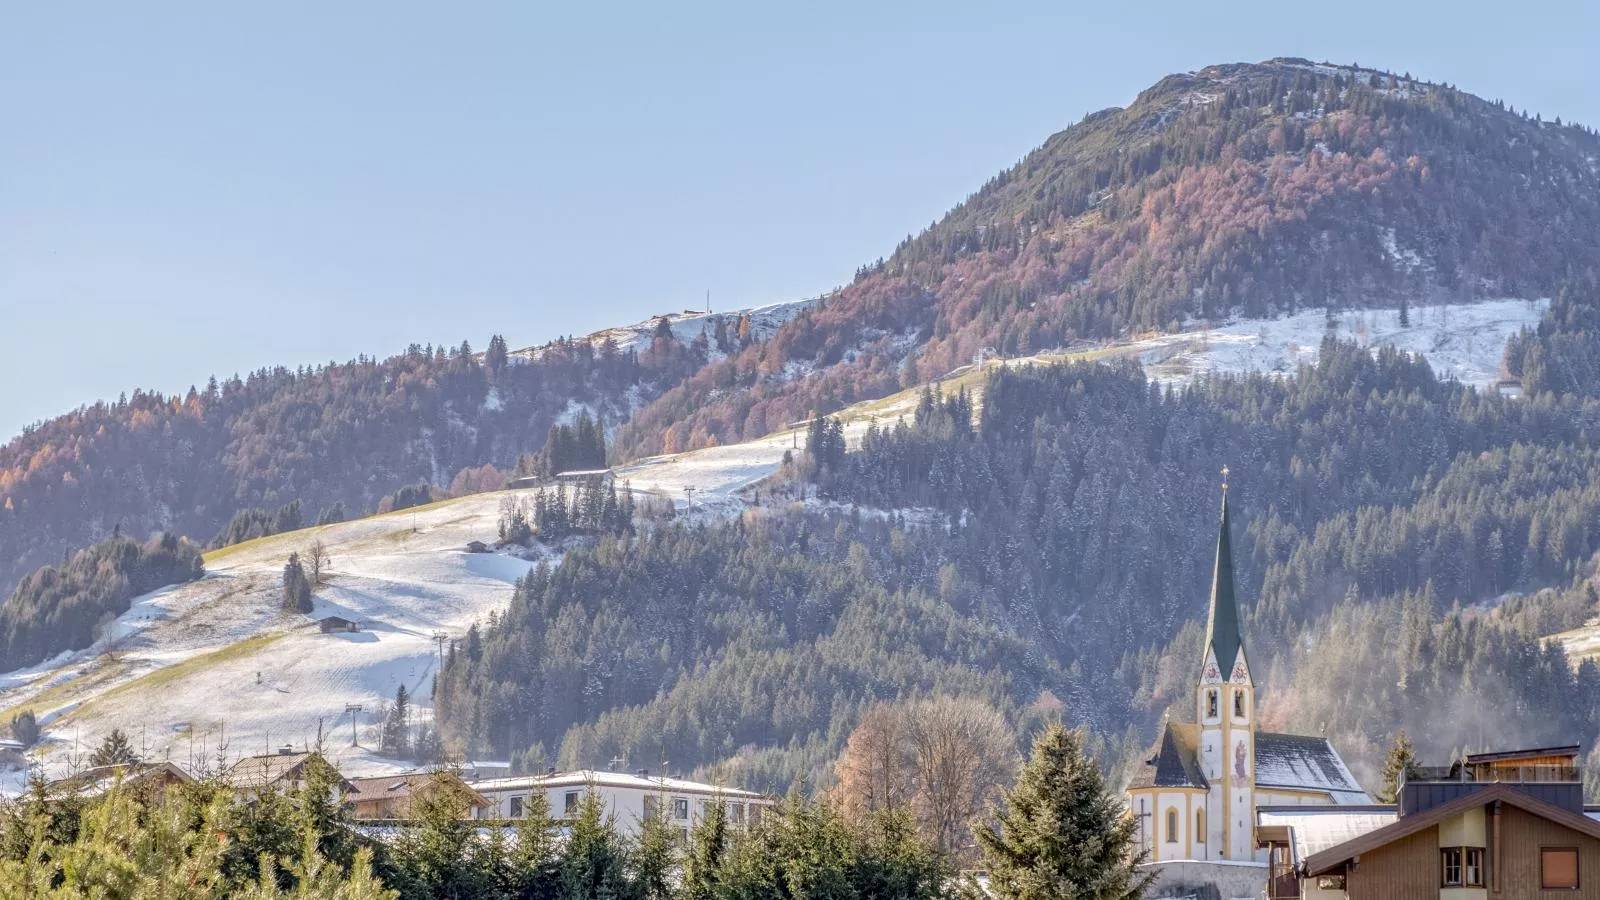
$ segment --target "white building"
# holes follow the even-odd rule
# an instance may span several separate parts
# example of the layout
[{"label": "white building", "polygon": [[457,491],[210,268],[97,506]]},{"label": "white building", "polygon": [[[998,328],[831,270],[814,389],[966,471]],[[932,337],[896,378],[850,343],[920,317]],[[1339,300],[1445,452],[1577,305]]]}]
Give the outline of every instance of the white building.
[{"label": "white building", "polygon": [[764,810],[776,802],[770,797],[754,792],[667,777],[583,770],[571,772],[480,780],[471,785],[494,805],[488,812],[490,818],[521,819],[531,796],[541,793],[545,796],[551,816],[559,821],[576,815],[586,791],[593,790],[599,797],[606,815],[612,817],[620,834],[633,835],[646,816],[660,814],[685,837],[706,815],[714,803],[724,804],[727,823],[736,828],[758,821]]}]

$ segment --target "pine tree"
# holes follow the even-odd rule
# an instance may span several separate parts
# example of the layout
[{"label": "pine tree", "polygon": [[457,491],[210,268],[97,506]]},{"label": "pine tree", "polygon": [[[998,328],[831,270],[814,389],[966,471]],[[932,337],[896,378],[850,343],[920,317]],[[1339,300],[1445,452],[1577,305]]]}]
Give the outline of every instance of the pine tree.
[{"label": "pine tree", "polygon": [[26,748],[31,747],[39,740],[41,733],[35,714],[30,710],[24,710],[11,718],[10,727],[12,737],[19,742]]},{"label": "pine tree", "polygon": [[282,607],[286,610],[309,614],[314,608],[311,597],[312,587],[306,575],[298,553],[291,553],[283,571],[283,586]]},{"label": "pine tree", "polygon": [[94,767],[136,763],[138,759],[125,733],[115,728],[104,737],[101,743],[90,756],[89,764]]},{"label": "pine tree", "polygon": [[1413,744],[1404,730],[1399,730],[1396,735],[1395,740],[1388,753],[1382,771],[1382,784],[1378,792],[1377,799],[1382,803],[1395,803],[1401,784],[1405,778],[1415,777],[1418,768]]},{"label": "pine tree", "polygon": [[1083,735],[1054,722],[1035,740],[1032,756],[1001,809],[995,810],[1000,828],[982,827],[975,831],[991,874],[990,895],[1008,900],[1053,900],[1067,896],[1079,900],[1138,900],[1152,879],[1134,868],[1142,860],[1136,849],[1136,823],[1127,816],[1119,798],[1107,788],[1098,766],[1083,750]]},{"label": "pine tree", "polygon": [[404,757],[409,751],[408,719],[409,715],[409,695],[403,683],[397,687],[395,699],[383,727],[381,744],[384,752],[391,757]]},{"label": "pine tree", "polygon": [[[672,900],[675,894],[674,885],[675,877],[680,868],[680,849],[678,836],[660,815],[647,815],[639,823],[639,832],[634,840],[629,857],[634,896],[640,900]],[[713,809],[719,808],[721,804],[714,804]]]},{"label": "pine tree", "polygon": [[626,898],[631,896],[631,882],[628,871],[627,849],[616,833],[613,822],[605,815],[602,802],[594,790],[585,790],[576,815],[570,823],[560,869],[560,879],[563,896],[573,898]]},{"label": "pine tree", "polygon": [[721,803],[713,805],[693,833],[691,844],[684,864],[681,900],[712,900],[717,897],[718,875],[727,847],[728,838],[725,814]]}]

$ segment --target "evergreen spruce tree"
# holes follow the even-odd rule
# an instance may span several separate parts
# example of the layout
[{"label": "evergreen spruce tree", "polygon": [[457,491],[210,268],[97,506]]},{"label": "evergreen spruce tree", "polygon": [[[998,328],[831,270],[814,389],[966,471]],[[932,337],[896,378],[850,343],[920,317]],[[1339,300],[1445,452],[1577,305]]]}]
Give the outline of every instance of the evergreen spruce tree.
[{"label": "evergreen spruce tree", "polygon": [[309,614],[314,608],[311,597],[312,587],[300,559],[298,552],[290,554],[283,571],[283,588],[282,605],[285,610]]},{"label": "evergreen spruce tree", "polygon": [[101,743],[90,756],[89,764],[95,767],[136,763],[138,759],[126,735],[122,730],[115,728],[103,738]]},{"label": "evergreen spruce tree", "polygon": [[505,339],[500,334],[495,334],[490,339],[485,356],[485,363],[491,375],[497,375],[506,364],[508,359],[508,349]]},{"label": "evergreen spruce tree", "polygon": [[10,724],[10,730],[13,738],[22,744],[25,748],[32,747],[40,739],[41,731],[34,713],[30,710],[25,710],[12,717]]},{"label": "evergreen spruce tree", "polygon": [[[659,814],[645,816],[639,823],[639,830],[629,854],[633,893],[640,900],[672,900],[675,895],[675,876],[680,870],[681,849],[678,836]],[[719,809],[721,804],[714,804],[712,809]]]},{"label": "evergreen spruce tree", "polygon": [[1386,757],[1382,771],[1382,783],[1377,795],[1379,803],[1395,803],[1400,786],[1404,778],[1414,777],[1417,772],[1416,756],[1414,746],[1404,730],[1399,730],[1396,735],[1395,739]]},{"label": "evergreen spruce tree", "polygon": [[728,838],[725,815],[721,804],[716,804],[702,820],[692,834],[690,846],[684,863],[681,896],[683,900],[713,900],[718,894],[719,871],[727,848]]},{"label": "evergreen spruce tree", "polygon": [[562,897],[588,900],[620,900],[633,897],[633,883],[630,878],[627,848],[619,837],[596,792],[592,789],[585,791],[575,816],[570,824],[561,864],[560,879]]},{"label": "evergreen spruce tree", "polygon": [[990,894],[1003,900],[1137,900],[1153,878],[1137,872],[1136,823],[1127,816],[1119,798],[1107,788],[1097,764],[1083,751],[1083,735],[1054,722],[1035,741],[1031,758],[1001,808],[994,813],[1000,827],[981,827],[975,832],[991,875]]},{"label": "evergreen spruce tree", "polygon": [[397,686],[395,699],[383,726],[381,743],[383,752],[394,757],[404,757],[409,751],[409,695],[404,684]]},{"label": "evergreen spruce tree", "polygon": [[535,791],[524,801],[523,816],[515,824],[515,839],[510,855],[509,869],[511,876],[508,893],[524,900],[554,900],[563,896],[560,892],[564,873],[560,848],[560,828],[551,815],[546,793]]}]

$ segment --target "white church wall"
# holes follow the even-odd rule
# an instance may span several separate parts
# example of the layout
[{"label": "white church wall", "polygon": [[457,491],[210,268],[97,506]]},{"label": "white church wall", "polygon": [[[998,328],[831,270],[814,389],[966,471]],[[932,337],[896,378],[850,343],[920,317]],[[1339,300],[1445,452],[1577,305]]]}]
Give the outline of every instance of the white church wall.
[{"label": "white church wall", "polygon": [[[1186,794],[1182,792],[1164,792],[1159,794],[1158,805],[1159,813],[1158,817],[1160,836],[1157,858],[1163,860],[1184,859],[1189,857],[1189,839],[1190,829],[1186,813],[1189,807]],[[1169,814],[1175,811],[1178,828],[1175,838],[1168,834]]]}]

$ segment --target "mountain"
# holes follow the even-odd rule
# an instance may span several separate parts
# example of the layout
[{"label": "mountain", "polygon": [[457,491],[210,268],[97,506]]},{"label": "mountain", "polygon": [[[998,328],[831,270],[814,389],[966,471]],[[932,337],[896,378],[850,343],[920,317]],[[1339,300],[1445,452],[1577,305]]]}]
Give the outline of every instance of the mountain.
[{"label": "mountain", "polygon": [[[53,736],[139,727],[180,759],[185,741],[311,739],[353,704],[374,709],[404,683],[422,721],[459,752],[512,757],[525,767],[665,759],[770,789],[820,779],[862,710],[875,702],[947,692],[984,697],[1021,732],[1056,714],[1090,726],[1105,758],[1127,762],[1187,683],[1215,532],[1216,472],[1233,468],[1239,592],[1268,724],[1304,734],[1342,729],[1341,746],[1359,773],[1372,771],[1395,727],[1423,734],[1428,755],[1497,740],[1592,741],[1600,731],[1600,671],[1541,638],[1578,629],[1596,612],[1600,407],[1600,142],[1587,129],[1539,121],[1446,87],[1377,72],[1281,60],[1176,76],[1061,133],[837,293],[757,310],[682,313],[526,350],[416,347],[393,359],[258,373],[174,398],[142,393],[41,424],[0,450],[1,579],[12,579],[101,538],[169,530],[200,543],[284,531],[205,554],[175,537],[113,541],[30,576],[0,614],[28,662],[75,650],[0,681],[0,714],[33,709]],[[492,491],[550,432],[587,411],[605,423],[620,484],[640,501],[633,529],[466,553],[507,533],[514,514],[551,505],[527,490]],[[286,556],[323,540],[333,559],[315,609],[369,622],[360,639],[316,635],[279,603]],[[42,648],[21,624],[69,607],[79,583],[90,596],[69,640]],[[152,594],[99,561],[122,560],[135,573],[148,553],[190,581]],[[380,768],[402,764],[353,747],[345,761]],[[338,520],[457,494],[405,514]]]},{"label": "mountain", "polygon": [[639,412],[617,438],[620,453],[644,455],[754,437],[785,423],[941,375],[985,351],[1007,356],[1235,316],[1264,317],[1310,308],[1341,309],[1492,297],[1547,297],[1569,275],[1595,271],[1600,255],[1600,140],[1587,128],[1540,120],[1449,87],[1382,72],[1280,59],[1257,65],[1223,65],[1165,78],[1123,109],[1106,109],[1053,136],[929,228],[764,343],[707,368]]}]

